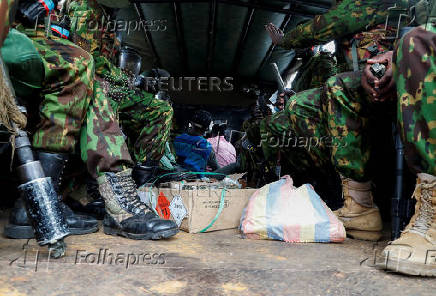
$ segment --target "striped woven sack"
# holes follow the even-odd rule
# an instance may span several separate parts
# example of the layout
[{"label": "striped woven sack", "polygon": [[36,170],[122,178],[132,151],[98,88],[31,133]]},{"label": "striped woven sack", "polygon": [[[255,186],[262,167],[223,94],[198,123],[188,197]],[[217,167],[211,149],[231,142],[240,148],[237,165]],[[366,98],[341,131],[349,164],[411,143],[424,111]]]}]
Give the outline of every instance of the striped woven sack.
[{"label": "striped woven sack", "polygon": [[240,223],[240,230],[245,238],[256,239],[270,239],[291,242],[343,242],[346,236],[344,227],[342,223],[321,199],[310,184],[305,184],[298,188],[294,187],[291,177],[287,175],[277,181],[264,186],[256,191],[250,199],[246,207],[243,212]]}]

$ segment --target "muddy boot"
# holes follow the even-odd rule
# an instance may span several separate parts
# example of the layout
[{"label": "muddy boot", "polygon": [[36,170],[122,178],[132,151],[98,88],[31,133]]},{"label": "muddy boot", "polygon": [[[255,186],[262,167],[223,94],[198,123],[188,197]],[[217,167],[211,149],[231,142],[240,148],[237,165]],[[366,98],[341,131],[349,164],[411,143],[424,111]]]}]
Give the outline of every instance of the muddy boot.
[{"label": "muddy boot", "polygon": [[118,173],[106,173],[98,178],[100,189],[100,193],[105,201],[106,209],[106,215],[103,221],[104,233],[112,235],[118,235],[133,239],[156,239],[167,238],[175,235],[178,231],[177,225],[174,221],[162,219],[151,210],[148,206],[141,202],[136,189],[136,185],[132,177],[131,169],[126,170]]},{"label": "muddy boot", "polygon": [[416,199],[415,212],[409,223],[398,239],[390,243],[383,251],[383,261],[378,263],[378,266],[388,270],[410,275],[436,276],[436,177],[428,174],[418,174],[417,184],[415,188],[414,195]]},{"label": "muddy boot", "polygon": [[338,218],[342,221],[346,230],[347,236],[356,239],[375,241],[379,240],[382,235],[382,222],[379,210],[373,202],[373,199],[371,191],[371,182],[365,182],[363,183],[354,181],[348,178],[341,177],[344,202],[344,206],[334,212]]}]

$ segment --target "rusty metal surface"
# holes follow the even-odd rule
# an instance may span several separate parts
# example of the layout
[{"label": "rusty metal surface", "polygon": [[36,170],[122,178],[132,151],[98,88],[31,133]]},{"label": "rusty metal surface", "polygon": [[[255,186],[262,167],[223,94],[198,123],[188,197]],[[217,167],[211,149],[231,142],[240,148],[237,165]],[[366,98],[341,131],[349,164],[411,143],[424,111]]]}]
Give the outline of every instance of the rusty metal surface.
[{"label": "rusty metal surface", "polygon": [[[101,231],[97,233],[83,236],[68,237],[66,241],[68,246],[67,256],[60,260],[47,260],[47,253],[44,248],[39,248],[34,240],[12,240],[0,237],[0,295],[205,295],[435,295],[436,280],[429,278],[407,277],[376,270],[370,266],[375,251],[381,251],[386,242],[376,244],[348,239],[342,244],[289,244],[273,241],[258,241],[241,239],[236,229],[200,234],[189,234],[182,232],[172,239],[165,241],[134,241],[119,237],[107,236]],[[6,217],[3,215],[0,225],[2,233]]]}]

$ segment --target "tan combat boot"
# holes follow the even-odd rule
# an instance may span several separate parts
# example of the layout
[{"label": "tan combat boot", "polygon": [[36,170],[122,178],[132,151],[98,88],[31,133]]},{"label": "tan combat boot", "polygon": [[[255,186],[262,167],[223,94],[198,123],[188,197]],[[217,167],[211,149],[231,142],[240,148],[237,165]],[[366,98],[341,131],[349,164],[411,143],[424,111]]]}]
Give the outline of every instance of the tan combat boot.
[{"label": "tan combat boot", "polygon": [[418,174],[417,184],[413,195],[416,199],[415,212],[409,223],[398,239],[392,242],[383,250],[384,262],[377,264],[385,269],[410,275],[436,276],[436,177],[426,174]]},{"label": "tan combat boot", "polygon": [[347,178],[341,176],[344,202],[344,206],[334,212],[339,219],[343,222],[347,235],[352,238],[357,239],[373,241],[376,241],[380,239],[382,235],[382,222],[379,210],[374,204],[371,189],[371,182],[357,182],[351,179]]}]

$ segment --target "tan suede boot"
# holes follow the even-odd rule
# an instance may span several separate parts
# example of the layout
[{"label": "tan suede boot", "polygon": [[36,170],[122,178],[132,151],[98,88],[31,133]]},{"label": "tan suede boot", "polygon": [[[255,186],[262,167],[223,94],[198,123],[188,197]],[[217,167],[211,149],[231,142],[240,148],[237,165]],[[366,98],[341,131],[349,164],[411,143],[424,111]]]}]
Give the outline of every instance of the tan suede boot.
[{"label": "tan suede boot", "polygon": [[347,236],[356,239],[375,241],[379,240],[382,235],[382,222],[379,210],[374,204],[371,189],[371,182],[357,182],[351,179],[347,178],[341,176],[344,202],[344,206],[334,212],[338,218],[342,221],[346,230]]},{"label": "tan suede boot", "polygon": [[377,264],[385,269],[409,275],[436,276],[436,177],[426,174],[418,174],[417,184],[415,188],[414,196],[417,201],[415,207],[415,213],[411,220],[399,238],[388,245],[383,252],[384,262]]}]

